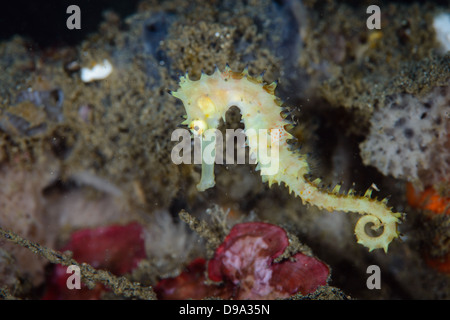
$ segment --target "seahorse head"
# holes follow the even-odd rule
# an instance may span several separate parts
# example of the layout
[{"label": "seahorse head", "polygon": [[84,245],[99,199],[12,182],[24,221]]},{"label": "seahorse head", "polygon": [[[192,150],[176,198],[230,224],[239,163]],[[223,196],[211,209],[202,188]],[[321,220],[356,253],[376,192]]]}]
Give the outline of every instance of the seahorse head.
[{"label": "seahorse head", "polygon": [[206,130],[218,127],[220,119],[224,117],[223,104],[221,100],[222,93],[214,87],[215,79],[219,79],[221,73],[215,73],[211,75],[202,74],[201,78],[197,81],[190,80],[187,74],[184,76],[180,77],[180,88],[175,92],[171,92],[172,95],[182,101],[186,110],[186,119],[182,124],[187,125],[193,134],[202,135]]}]

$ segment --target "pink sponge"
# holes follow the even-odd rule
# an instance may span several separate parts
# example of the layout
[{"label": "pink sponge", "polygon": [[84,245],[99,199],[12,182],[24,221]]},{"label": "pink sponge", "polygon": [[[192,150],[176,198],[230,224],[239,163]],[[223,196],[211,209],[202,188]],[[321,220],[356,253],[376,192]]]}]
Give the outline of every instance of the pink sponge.
[{"label": "pink sponge", "polygon": [[[274,259],[281,255],[290,243],[285,231],[281,228],[271,224],[259,222],[250,222],[235,225],[223,242],[217,249],[213,258],[208,263],[208,278],[221,284],[205,284],[204,267],[199,267],[199,263],[206,263],[198,260],[195,261],[195,269],[192,265],[177,278],[162,280],[155,289],[160,299],[185,299],[190,298],[197,299],[209,296],[215,296],[227,299],[269,299],[286,298],[296,293],[306,294],[314,292],[321,285],[326,285],[329,275],[329,269],[327,265],[313,257],[298,253],[289,259],[275,264]],[[198,292],[209,295],[199,296]]]},{"label": "pink sponge", "polygon": [[[77,231],[72,234],[68,243],[61,251],[70,250],[73,254],[73,258],[77,261],[81,263],[85,262],[98,269],[105,269],[116,275],[122,275],[131,272],[138,264],[140,260],[146,257],[143,230],[142,226],[137,223],[131,223],[127,225],[114,225],[89,229],[85,229]],[[82,284],[81,289],[68,289],[66,282],[71,273],[67,273],[67,267],[62,265],[56,265],[50,277],[47,292],[43,299],[59,299],[63,300],[72,299],[96,299],[100,298],[102,292],[106,290],[100,283],[92,291]]]}]

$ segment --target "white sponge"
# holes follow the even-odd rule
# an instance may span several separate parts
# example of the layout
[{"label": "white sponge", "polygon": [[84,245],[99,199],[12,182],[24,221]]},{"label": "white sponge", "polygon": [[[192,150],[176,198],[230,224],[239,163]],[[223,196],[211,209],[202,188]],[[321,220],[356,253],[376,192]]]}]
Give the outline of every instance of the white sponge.
[{"label": "white sponge", "polygon": [[450,51],[450,13],[441,13],[437,15],[436,15],[433,22],[433,26],[435,30],[437,39],[441,45],[442,48],[446,51]]}]

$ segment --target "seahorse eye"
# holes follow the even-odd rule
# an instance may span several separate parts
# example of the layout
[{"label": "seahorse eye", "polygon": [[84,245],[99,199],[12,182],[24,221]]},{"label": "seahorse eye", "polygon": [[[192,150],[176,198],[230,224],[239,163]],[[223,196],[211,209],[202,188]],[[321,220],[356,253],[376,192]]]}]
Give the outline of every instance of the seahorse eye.
[{"label": "seahorse eye", "polygon": [[190,123],[189,127],[190,129],[194,134],[201,135],[207,130],[207,125],[205,121],[201,120],[197,119],[199,120],[194,120]]}]

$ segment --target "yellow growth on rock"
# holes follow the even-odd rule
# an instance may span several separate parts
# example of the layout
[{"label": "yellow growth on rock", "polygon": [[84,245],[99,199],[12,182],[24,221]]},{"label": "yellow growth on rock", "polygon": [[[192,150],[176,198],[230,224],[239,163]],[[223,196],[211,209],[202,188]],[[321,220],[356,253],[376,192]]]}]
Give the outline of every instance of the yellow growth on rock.
[{"label": "yellow growth on rock", "polygon": [[[242,73],[234,72],[227,65],[224,71],[220,72],[217,68],[212,75],[202,74],[200,80],[192,81],[187,75],[180,77],[180,88],[171,94],[182,101],[186,110],[187,116],[183,124],[188,125],[194,135],[203,136],[206,130],[218,128],[221,119],[225,120],[225,115],[230,106],[237,106],[240,110],[246,131],[251,129],[257,132],[261,129],[265,129],[270,133],[268,139],[273,142],[277,141],[278,150],[270,149],[271,155],[276,154],[277,166],[278,170],[269,174],[262,162],[257,135],[247,135],[250,156],[257,159],[257,170],[261,170],[262,179],[270,185],[283,182],[295,195],[300,197],[303,203],[307,203],[329,211],[359,212],[362,216],[358,221],[355,227],[355,233],[358,242],[366,247],[371,251],[378,248],[383,248],[386,253],[390,242],[398,236],[397,225],[400,221],[401,214],[392,212],[387,205],[387,200],[379,201],[370,197],[372,189],[367,190],[364,196],[357,196],[352,189],[346,194],[341,194],[339,185],[330,191],[319,188],[320,179],[310,182],[305,177],[310,171],[306,156],[288,147],[288,141],[294,137],[286,130],[292,125],[281,112],[281,100],[274,95],[276,83],[266,84],[261,77],[251,77],[246,67]],[[206,168],[202,165],[202,179],[197,187],[201,192],[214,185],[214,171],[212,167]],[[371,228],[376,231],[382,226],[382,234],[373,236],[368,234],[365,229],[368,223],[373,224]]]}]

